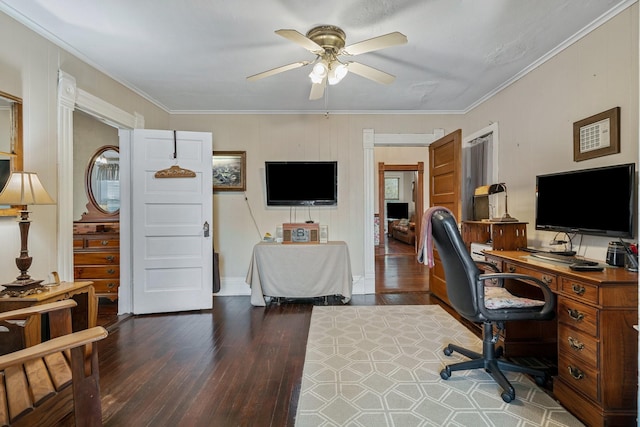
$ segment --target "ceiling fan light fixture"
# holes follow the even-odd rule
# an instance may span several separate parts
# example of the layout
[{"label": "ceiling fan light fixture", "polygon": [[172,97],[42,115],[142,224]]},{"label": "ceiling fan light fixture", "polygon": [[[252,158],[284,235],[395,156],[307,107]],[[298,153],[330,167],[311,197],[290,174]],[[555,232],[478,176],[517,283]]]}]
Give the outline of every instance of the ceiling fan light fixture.
[{"label": "ceiling fan light fixture", "polygon": [[346,64],[343,64],[335,60],[331,65],[328,75],[328,82],[330,85],[334,85],[338,83],[346,76],[348,72],[348,68]]},{"label": "ceiling fan light fixture", "polygon": [[318,62],[314,65],[312,70],[309,76],[313,84],[317,84],[321,83],[323,79],[327,76],[328,72],[328,65],[325,60],[323,60]]}]

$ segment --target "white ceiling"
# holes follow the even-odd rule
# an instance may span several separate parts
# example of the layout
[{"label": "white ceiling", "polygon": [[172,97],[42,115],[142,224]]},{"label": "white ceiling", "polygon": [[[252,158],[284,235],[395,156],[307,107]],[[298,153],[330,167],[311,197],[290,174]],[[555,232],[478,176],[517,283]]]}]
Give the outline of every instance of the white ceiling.
[{"label": "white ceiling", "polygon": [[[307,112],[342,111],[362,112],[375,111],[464,112],[476,105],[620,11],[633,4],[635,0],[316,0],[111,0],[103,1],[69,0],[0,0],[1,10],[170,112],[223,111]],[[407,44],[357,56],[357,61],[395,75],[397,79],[389,85],[378,84],[354,74],[348,74],[340,84],[328,87],[322,100],[310,101],[309,65],[253,82],[246,81],[247,76],[297,61],[315,59],[313,54],[273,32],[278,29],[294,29],[303,34],[320,23],[340,26],[347,34],[347,45],[398,30],[408,37]]]}]

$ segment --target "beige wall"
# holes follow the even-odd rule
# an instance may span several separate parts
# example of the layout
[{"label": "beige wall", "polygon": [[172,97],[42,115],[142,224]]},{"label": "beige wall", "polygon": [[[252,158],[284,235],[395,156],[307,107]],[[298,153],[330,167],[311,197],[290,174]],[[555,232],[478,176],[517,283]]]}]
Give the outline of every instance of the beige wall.
[{"label": "beige wall", "polygon": [[[172,116],[171,126],[178,128],[213,132],[214,150],[247,150],[248,174],[247,200],[239,193],[214,194],[214,243],[221,256],[221,275],[231,281],[242,278],[246,272],[253,246],[264,232],[274,232],[276,224],[289,221],[288,209],[266,209],[264,199],[264,160],[330,159],[339,161],[339,203],[338,208],[312,211],[312,219],[329,225],[330,239],[348,241],[355,278],[363,274],[363,168],[362,129],[372,128],[377,133],[431,133],[434,128],[444,128],[446,133],[462,127],[463,135],[474,133],[494,122],[499,122],[499,178],[509,185],[509,210],[512,215],[530,223],[528,231],[532,245],[546,244],[552,233],[536,233],[534,226],[534,183],[536,174],[628,162],[638,162],[638,8],[637,3],[465,115],[328,115],[286,115]],[[572,123],[617,105],[621,107],[622,153],[577,163],[573,162]],[[581,253],[603,260],[608,239],[585,236]],[[253,226],[252,212],[256,220],[260,233]]]},{"label": "beige wall", "polygon": [[119,146],[118,130],[86,114],[76,110],[73,115],[74,125],[73,134],[74,142],[73,159],[74,157],[73,188],[73,217],[74,221],[80,220],[83,214],[87,212],[88,197],[86,191],[86,172],[89,166],[89,161],[99,149],[104,146]]},{"label": "beige wall", "polygon": [[[5,16],[0,13],[0,37],[12,43],[0,43],[0,90],[22,97],[24,101],[25,141],[25,168],[38,172],[55,199],[57,190],[57,73],[60,68],[76,78],[78,87],[130,113],[141,113],[145,119],[145,127],[212,132],[214,150],[242,150],[247,152],[248,169],[246,199],[243,193],[217,193],[213,195],[214,209],[213,233],[216,250],[221,253],[221,273],[223,281],[242,282],[247,270],[253,246],[265,232],[274,232],[276,225],[290,220],[288,208],[266,208],[264,200],[264,160],[337,160],[339,164],[339,205],[334,208],[313,208],[310,213],[314,220],[329,225],[330,240],[345,240],[349,246],[354,277],[364,274],[364,158],[362,142],[362,129],[373,129],[377,133],[432,133],[434,128],[444,128],[446,133],[462,127],[464,134],[470,134],[497,121],[500,127],[499,177],[509,185],[509,210],[512,215],[533,224],[533,183],[535,174],[600,165],[638,161],[638,5],[634,5],[466,115],[371,114],[287,115],[171,115]],[[572,122],[618,105],[622,109],[622,153],[578,163],[572,160]],[[57,266],[56,206],[35,206],[29,244],[34,261],[31,271],[33,276],[44,277]],[[0,260],[0,281],[11,281],[17,274],[13,259],[19,252],[18,228],[12,218],[0,218],[0,235],[5,243]],[[592,257],[604,258],[605,239],[584,237]],[[549,238],[536,234],[530,224],[529,231],[534,243]],[[298,208],[297,220],[305,220],[309,213]]]},{"label": "beige wall", "polygon": [[[547,244],[556,233],[536,231],[534,225],[535,215],[535,176],[540,174],[633,162],[638,163],[638,94],[639,90],[638,49],[638,5],[637,3],[597,29],[466,115],[464,134],[475,132],[493,122],[499,123],[499,180],[508,183],[509,213],[520,220],[529,222],[528,237],[531,245]],[[621,108],[620,153],[578,162],[573,162],[573,123],[617,106]],[[609,239],[584,235],[581,254],[597,259],[604,259]]]},{"label": "beige wall", "polygon": [[[24,132],[24,169],[37,172],[48,192],[57,200],[58,116],[57,106],[58,70],[64,70],[75,77],[78,87],[130,113],[136,112],[144,116],[147,128],[167,128],[169,114],[123,86],[34,33],[5,14],[0,13],[0,67],[0,91],[23,98]],[[46,280],[50,272],[57,270],[57,206],[30,206],[32,221],[29,234],[29,253],[34,258],[30,273],[32,277]],[[0,283],[10,282],[19,274],[13,259],[19,255],[20,247],[19,229],[13,217],[0,217],[0,237],[3,242],[0,260]]]},{"label": "beige wall", "polygon": [[[427,147],[389,147],[381,146],[375,148],[374,152],[376,167],[376,178],[374,184],[374,212],[378,213],[378,191],[377,164],[382,162],[388,165],[414,165],[420,162],[424,162],[424,189],[423,193],[424,206],[429,206],[428,171],[429,159]],[[412,178],[408,180],[409,190],[409,201],[411,201],[410,186]],[[456,129],[448,129],[451,131]],[[412,209],[410,204],[410,210]]]},{"label": "beige wall", "polygon": [[[326,117],[322,114],[284,115],[173,115],[170,126],[179,130],[212,131],[214,151],[240,150],[247,152],[247,201],[242,193],[214,193],[213,198],[213,229],[215,250],[220,253],[220,273],[227,281],[242,284],[250,261],[253,247],[266,232],[275,233],[276,226],[290,221],[289,208],[266,207],[264,195],[264,162],[268,160],[338,160],[338,207],[311,208],[312,220],[329,226],[329,239],[346,241],[349,248],[354,278],[358,281],[364,274],[364,168],[363,129],[373,129],[378,133],[433,133],[434,128],[443,128],[447,131],[459,129],[463,115],[360,115],[338,114]],[[308,219],[308,210],[297,208],[297,220],[304,221]],[[254,226],[253,217],[259,230]]]}]

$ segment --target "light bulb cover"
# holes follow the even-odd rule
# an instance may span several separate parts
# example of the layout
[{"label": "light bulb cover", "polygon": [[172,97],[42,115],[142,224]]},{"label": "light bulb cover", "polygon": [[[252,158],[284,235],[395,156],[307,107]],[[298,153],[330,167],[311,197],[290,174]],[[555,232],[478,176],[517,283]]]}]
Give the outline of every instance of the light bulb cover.
[{"label": "light bulb cover", "polygon": [[341,63],[335,60],[331,65],[328,75],[328,82],[330,85],[334,85],[338,83],[345,77],[348,72],[347,65]]},{"label": "light bulb cover", "polygon": [[328,70],[327,64],[322,61],[317,63],[316,63],[313,68],[312,73],[321,78],[322,78],[327,74]]}]

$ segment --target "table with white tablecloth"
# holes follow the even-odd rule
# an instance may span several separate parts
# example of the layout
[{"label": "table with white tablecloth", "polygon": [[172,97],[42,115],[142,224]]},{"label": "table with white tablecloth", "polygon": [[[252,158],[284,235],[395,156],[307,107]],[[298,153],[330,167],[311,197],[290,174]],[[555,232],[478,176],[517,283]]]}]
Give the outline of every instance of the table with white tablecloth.
[{"label": "table with white tablecloth", "polygon": [[254,246],[252,257],[246,279],[247,284],[251,285],[251,304],[255,306],[266,306],[265,297],[306,298],[340,295],[345,302],[350,300],[352,293],[352,286],[353,282],[348,247],[344,241],[332,241],[324,244],[287,244],[260,242]]}]

